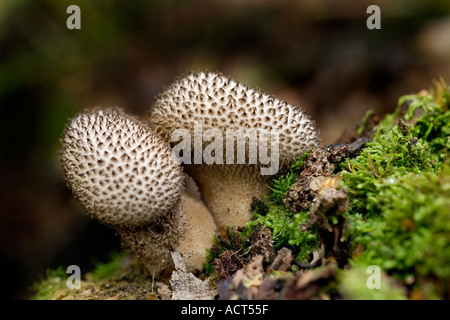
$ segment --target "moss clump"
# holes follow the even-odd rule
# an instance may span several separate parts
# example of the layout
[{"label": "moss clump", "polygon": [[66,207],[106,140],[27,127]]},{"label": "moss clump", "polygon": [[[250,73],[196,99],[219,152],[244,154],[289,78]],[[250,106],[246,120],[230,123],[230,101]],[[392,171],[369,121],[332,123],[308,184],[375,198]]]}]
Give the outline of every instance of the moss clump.
[{"label": "moss clump", "polygon": [[320,239],[317,232],[316,228],[312,228],[309,223],[309,217],[308,212],[304,211],[294,214],[281,205],[270,205],[268,212],[264,214],[260,214],[256,213],[251,221],[247,223],[247,227],[243,232],[247,234],[252,234],[258,225],[262,224],[269,228],[271,231],[273,238],[275,250],[284,247],[291,249],[296,257],[296,259],[302,262],[307,262],[308,257],[310,256],[317,247]]},{"label": "moss clump", "polygon": [[436,86],[434,90],[427,91],[423,91],[417,94],[405,95],[399,99],[398,106],[395,112],[391,115],[387,115],[380,125],[380,128],[390,128],[394,125],[394,121],[400,117],[412,125],[411,133],[415,137],[428,142],[434,153],[438,155],[440,161],[444,160],[448,154],[450,147],[450,89],[442,79]]},{"label": "moss clump", "polygon": [[[47,270],[46,275],[43,279],[34,283],[30,289],[33,294],[30,299],[34,300],[65,299],[108,299],[115,296],[120,292],[120,297],[124,299],[137,297],[143,298],[148,291],[149,282],[151,286],[151,280],[143,273],[144,267],[130,255],[124,252],[111,252],[106,262],[94,261],[94,267],[92,271],[84,274],[80,280],[81,289],[69,289],[67,286],[67,280],[70,275],[66,273],[66,268],[60,266],[55,269],[51,269]],[[145,287],[146,291],[134,290],[138,287]],[[123,288],[122,291],[117,288]],[[130,287],[130,291],[126,290]]]},{"label": "moss clump", "polygon": [[94,270],[92,272],[94,278],[98,280],[102,280],[110,278],[120,270],[123,265],[124,258],[128,255],[124,252],[117,252],[115,251],[110,253],[107,262],[103,262],[97,261],[94,262],[95,266]]},{"label": "moss clump", "polygon": [[406,292],[402,286],[391,279],[385,274],[381,274],[381,289],[368,289],[367,282],[369,275],[364,268],[359,267],[355,267],[349,270],[339,270],[337,277],[338,283],[338,290],[344,299],[353,300],[406,300],[407,298]]},{"label": "moss clump", "polygon": [[309,152],[305,152],[301,157],[298,157],[296,162],[292,165],[287,173],[281,176],[277,179],[273,179],[273,186],[269,187],[272,192],[268,197],[269,205],[279,205],[283,204],[283,199],[292,186],[295,182],[301,172],[304,168],[305,162],[309,155]]},{"label": "moss clump", "polygon": [[204,266],[204,271],[209,275],[213,275],[215,272],[214,267],[214,263],[215,259],[217,259],[224,250],[223,246],[220,243],[218,235],[214,235],[213,244],[212,248],[208,249],[207,248],[206,258],[206,262]]},{"label": "moss clump", "polygon": [[373,214],[379,215],[383,200],[379,195],[384,189],[390,187],[392,183],[400,177],[410,173],[419,174],[426,172],[432,172],[436,170],[438,166],[438,158],[432,153],[432,149],[429,144],[421,139],[417,139],[411,132],[402,131],[398,125],[391,129],[381,129],[375,136],[373,142],[366,143],[366,146],[356,158],[344,162],[342,166],[346,169],[342,173],[344,177],[343,184],[347,189],[351,196],[351,210],[354,213]]},{"label": "moss clump", "polygon": [[30,291],[34,293],[30,299],[33,300],[47,300],[52,299],[55,293],[59,290],[66,288],[66,281],[68,276],[65,269],[60,265],[57,269],[48,269],[46,272],[46,277],[32,284]]},{"label": "moss clump", "polygon": [[404,277],[410,274],[421,277],[427,277],[436,276],[444,280],[450,280],[450,168],[446,165],[440,173],[427,173],[422,175],[410,174],[403,176],[382,190],[378,196],[384,200],[380,206],[382,215],[365,220],[361,215],[349,215],[350,229],[354,242],[363,246],[364,250],[356,260],[366,265],[376,264],[386,271],[392,271]]},{"label": "moss clump", "polygon": [[288,172],[273,181],[272,192],[267,198],[268,206],[263,201],[259,201],[253,204],[253,212],[252,219],[247,223],[246,227],[237,229],[230,228],[226,228],[221,235],[215,238],[215,244],[211,250],[208,250],[205,268],[206,272],[211,275],[215,274],[215,268],[214,263],[217,258],[226,251],[233,252],[233,256],[239,260],[239,264],[244,262],[251,256],[251,239],[261,225],[267,227],[271,234],[273,241],[273,248],[280,249],[284,247],[291,249],[297,260],[301,262],[306,262],[313,252],[317,249],[320,239],[316,229],[310,226],[309,221],[308,210],[303,211],[296,213],[291,212],[283,203],[283,199],[294,183],[304,168],[305,161],[310,153],[306,153],[298,158],[295,164],[291,166]]},{"label": "moss clump", "polygon": [[[350,197],[350,208],[344,215],[346,222],[345,238],[350,240],[354,250],[353,264],[361,266],[376,265],[415,290],[419,285],[434,288],[428,291],[426,297],[434,296],[443,297],[449,295],[450,267],[450,169],[448,163],[448,154],[450,143],[450,117],[448,88],[440,84],[434,93],[422,92],[416,95],[408,95],[399,99],[399,106],[394,114],[387,116],[377,128],[372,142],[366,144],[360,155],[341,164],[343,177],[342,185],[347,189]],[[398,124],[394,125],[394,119],[399,120]]]},{"label": "moss clump", "polygon": [[434,153],[438,155],[440,161],[444,160],[450,149],[450,115],[449,104],[447,101],[446,104],[441,105],[436,103],[432,103],[422,107],[425,111],[424,115],[416,121],[413,127],[412,132],[413,135],[422,139],[428,141]]},{"label": "moss clump", "polygon": [[290,248],[298,261],[305,262],[317,247],[320,239],[316,229],[310,226],[309,221],[308,210],[294,213],[287,209],[283,202],[284,197],[294,184],[305,166],[305,162],[310,153],[306,152],[302,156],[298,157],[296,162],[292,165],[287,173],[273,180],[273,186],[270,188],[272,192],[267,198],[269,200],[268,207],[259,207],[255,210],[251,221],[248,222],[246,228],[243,232],[244,236],[252,234],[258,225],[262,224],[269,228],[272,234],[275,249],[280,249],[283,247]]}]

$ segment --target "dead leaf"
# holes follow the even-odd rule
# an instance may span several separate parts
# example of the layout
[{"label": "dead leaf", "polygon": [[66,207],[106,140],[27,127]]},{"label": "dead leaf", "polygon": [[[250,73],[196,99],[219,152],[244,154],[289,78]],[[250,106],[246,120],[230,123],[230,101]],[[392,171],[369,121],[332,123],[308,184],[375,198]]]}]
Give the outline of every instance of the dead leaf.
[{"label": "dead leaf", "polygon": [[158,300],[158,298],[156,294],[154,293],[149,293],[146,295],[148,301],[149,300]]},{"label": "dead leaf", "polygon": [[172,274],[170,282],[172,289],[172,300],[213,300],[215,297],[217,292],[206,283],[194,276],[193,274],[186,271],[186,267],[183,261],[181,255],[177,251],[173,251],[171,254],[175,265],[175,269]]}]

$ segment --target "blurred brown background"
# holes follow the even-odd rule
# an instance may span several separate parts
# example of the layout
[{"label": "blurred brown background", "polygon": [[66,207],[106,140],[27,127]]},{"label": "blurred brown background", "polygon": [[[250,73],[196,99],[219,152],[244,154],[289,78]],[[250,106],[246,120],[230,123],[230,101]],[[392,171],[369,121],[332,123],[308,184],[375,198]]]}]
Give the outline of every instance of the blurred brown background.
[{"label": "blurred brown background", "polygon": [[[303,108],[316,120],[324,144],[335,143],[345,128],[353,128],[369,108],[381,114],[393,111],[399,96],[430,87],[432,81],[442,76],[450,83],[450,4],[449,0],[415,1],[260,0],[182,1],[165,0],[153,1],[2,0],[0,7],[0,263],[6,284],[0,290],[2,298],[28,299],[30,284],[44,275],[46,268],[78,264],[84,272],[88,271],[94,258],[105,260],[109,251],[119,248],[119,240],[113,231],[87,219],[64,184],[58,166],[59,139],[67,119],[84,107],[118,105],[139,116],[146,115],[155,95],[178,75],[199,69],[223,72],[252,87],[257,87]],[[66,7],[76,3],[81,9],[81,30],[67,30],[66,25]],[[367,30],[367,6],[375,4],[381,8],[381,30]]]}]

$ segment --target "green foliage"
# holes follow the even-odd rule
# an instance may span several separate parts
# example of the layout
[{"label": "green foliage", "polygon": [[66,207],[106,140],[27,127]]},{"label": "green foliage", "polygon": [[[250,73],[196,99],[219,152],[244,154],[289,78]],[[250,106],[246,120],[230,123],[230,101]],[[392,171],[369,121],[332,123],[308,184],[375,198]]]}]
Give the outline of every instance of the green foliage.
[{"label": "green foliage", "polygon": [[316,249],[319,241],[319,237],[315,229],[309,227],[309,216],[307,212],[302,212],[294,214],[287,210],[281,205],[270,205],[269,210],[265,215],[255,214],[252,220],[247,223],[247,227],[244,232],[251,234],[260,223],[266,226],[271,230],[274,242],[274,247],[277,249],[284,247],[290,248],[297,257],[297,260],[305,262],[310,254]]},{"label": "green foliage", "polygon": [[[343,184],[348,190],[351,196],[351,213],[379,214],[384,200],[379,196],[383,189],[388,187],[400,177],[410,173],[419,174],[438,171],[441,164],[446,158],[450,144],[450,112],[448,108],[449,95],[448,89],[441,84],[438,88],[438,92],[433,95],[428,93],[422,93],[414,95],[406,95],[400,98],[398,106],[394,113],[386,116],[377,128],[372,142],[366,144],[360,155],[341,164],[344,178]],[[403,123],[393,126],[394,120],[398,121],[401,109],[406,105],[408,109],[402,117]],[[417,116],[416,111],[420,109],[423,115]],[[413,124],[404,124],[408,122]]]},{"label": "green foliage", "polygon": [[30,291],[34,293],[30,300],[47,300],[53,297],[54,293],[58,290],[62,289],[66,287],[66,280],[68,276],[65,269],[61,266],[57,267],[59,268],[53,269],[48,269],[46,272],[46,276],[45,278],[33,283],[30,289]]},{"label": "green foliage", "polygon": [[268,197],[268,206],[256,206],[252,220],[248,222],[246,228],[242,233],[243,237],[251,235],[260,224],[264,225],[269,228],[272,234],[274,242],[274,247],[277,249],[284,247],[290,248],[298,261],[306,262],[308,258],[317,248],[320,238],[318,231],[310,226],[308,211],[303,211],[295,214],[286,208],[283,202],[283,199],[305,167],[305,162],[309,155],[309,152],[305,152],[302,156],[298,157],[295,163],[290,167],[288,172],[277,179],[273,179],[273,187],[270,187],[271,193]]},{"label": "green foliage", "polygon": [[381,208],[382,216],[365,219],[360,215],[348,215],[349,227],[348,232],[352,233],[353,241],[363,246],[364,250],[357,259],[359,263],[365,265],[376,264],[386,271],[390,271],[404,276],[410,274],[423,277],[436,276],[442,279],[450,279],[450,168],[446,165],[439,174],[431,172],[420,175],[412,173],[404,176],[380,191],[379,198],[383,200]]},{"label": "green foliage", "polygon": [[361,124],[357,131],[358,134],[362,134],[366,126],[368,119],[373,115],[374,111],[372,110],[367,110],[365,114],[362,121],[361,120]]},{"label": "green foliage", "polygon": [[343,184],[349,191],[351,198],[351,207],[353,212],[377,214],[381,211],[379,205],[383,200],[379,196],[380,192],[385,188],[391,185],[397,178],[402,176],[411,172],[417,174],[434,171],[437,166],[437,157],[431,152],[432,150],[428,143],[416,138],[410,133],[404,135],[398,126],[391,129],[382,129],[374,138],[373,142],[367,143],[361,154],[355,158],[343,163],[342,166],[347,169],[342,172],[344,177]]},{"label": "green foliage", "polygon": [[419,119],[417,121],[413,128],[412,132],[414,136],[419,137],[429,142],[430,145],[433,151],[438,154],[440,161],[443,160],[450,149],[450,110],[449,110],[443,106],[437,105],[432,108],[428,105],[425,114]]},{"label": "green foliage", "polygon": [[366,272],[365,268],[359,267],[355,267],[349,270],[340,270],[338,274],[338,289],[344,299],[355,300],[404,300],[407,298],[406,293],[401,287],[397,286],[384,275],[382,275],[382,284],[380,289],[369,289],[367,286],[367,280],[370,275]]},{"label": "green foliage", "polygon": [[[29,290],[35,294],[30,298],[33,300],[47,300],[53,298],[58,290],[68,289],[66,282],[69,276],[66,272],[66,270],[62,265],[55,269],[48,269],[46,272],[46,276],[41,280],[34,283]],[[95,280],[101,280],[110,279],[117,271],[121,269],[124,258],[127,254],[123,252],[114,252],[109,253],[109,257],[106,262],[94,261],[95,266],[92,272],[92,274]]]},{"label": "green foliage", "polygon": [[240,258],[248,258],[249,255],[250,239],[253,233],[254,229],[244,228],[240,228],[226,227],[224,231],[224,236],[220,237],[216,235],[214,237],[214,244],[211,249],[207,249],[206,262],[204,266],[204,269],[206,272],[214,277],[215,272],[214,267],[214,260],[220,256],[224,251],[229,250],[233,252]]},{"label": "green foliage", "polygon": [[269,204],[274,205],[283,204],[282,200],[283,198],[295,182],[297,178],[303,169],[306,160],[310,152],[306,152],[300,157],[298,157],[296,162],[292,165],[287,173],[281,176],[277,179],[273,179],[273,187],[269,187],[272,192],[268,197],[269,201]]},{"label": "green foliage", "polygon": [[103,262],[97,261],[94,262],[95,266],[94,270],[92,272],[94,278],[98,280],[102,280],[107,279],[114,275],[117,271],[121,269],[126,253],[122,252],[114,252],[109,253],[109,258],[107,262]]},{"label": "green foliage", "polygon": [[438,154],[441,162],[450,148],[450,96],[449,89],[443,80],[437,86],[435,93],[428,93],[428,92],[416,94],[406,95],[399,99],[398,106],[395,112],[391,115],[387,115],[378,128],[390,129],[394,124],[394,121],[399,118],[400,111],[404,105],[408,105],[408,109],[402,118],[407,121],[413,120],[416,111],[420,109],[423,115],[416,119],[411,130],[412,135],[429,143],[434,153]]},{"label": "green foliage", "polygon": [[220,243],[218,236],[215,233],[213,241],[214,244],[212,248],[208,249],[207,250],[206,258],[206,262],[204,266],[204,269],[207,274],[213,274],[214,272],[214,260],[219,257],[219,256],[225,249]]},{"label": "green foliage", "polygon": [[308,258],[317,248],[320,238],[316,228],[312,228],[309,224],[309,216],[307,211],[294,214],[285,208],[284,205],[276,205],[272,204],[267,207],[262,204],[256,207],[252,218],[243,229],[226,228],[226,241],[221,241],[219,237],[215,237],[215,243],[212,249],[208,250],[205,269],[209,274],[214,274],[214,260],[227,249],[237,253],[241,257],[245,257],[249,254],[251,236],[255,233],[259,225],[264,225],[270,230],[272,235],[275,249],[280,249],[284,247],[290,248],[298,261],[307,262]]},{"label": "green foliage", "polygon": [[[398,108],[392,115],[388,115],[377,127],[373,141],[368,144],[356,158],[348,160],[341,164],[344,178],[342,182],[350,194],[350,208],[343,216],[346,220],[344,239],[350,240],[355,253],[352,264],[356,266],[376,265],[396,278],[404,280],[411,276],[415,279],[438,279],[445,285],[450,279],[450,172],[448,154],[450,143],[450,117],[448,88],[440,85],[436,94],[421,93],[400,98]],[[400,117],[401,106],[409,106],[404,115]],[[394,126],[394,122],[400,118],[402,122]]]}]

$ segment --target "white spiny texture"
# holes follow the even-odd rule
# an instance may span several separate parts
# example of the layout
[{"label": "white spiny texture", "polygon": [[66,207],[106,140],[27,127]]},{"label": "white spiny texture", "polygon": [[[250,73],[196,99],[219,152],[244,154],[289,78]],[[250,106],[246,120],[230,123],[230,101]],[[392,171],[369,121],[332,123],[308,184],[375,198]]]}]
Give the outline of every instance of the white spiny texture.
[{"label": "white spiny texture", "polygon": [[[267,154],[279,154],[279,167],[278,174],[295,162],[296,158],[320,143],[314,121],[299,108],[256,89],[251,89],[221,74],[208,72],[199,72],[190,74],[177,80],[163,91],[157,98],[150,112],[150,126],[174,146],[180,141],[172,141],[172,135],[176,129],[184,129],[189,131],[191,136],[191,164],[185,164],[185,170],[197,181],[204,201],[213,215],[218,227],[229,225],[243,226],[251,217],[250,207],[254,197],[261,198],[270,192],[266,186],[276,176],[260,176],[260,167],[265,167],[259,156],[250,161],[249,151],[253,143],[257,143],[254,137],[249,139],[249,133],[256,130],[258,138],[264,135],[271,137],[278,137],[279,144],[278,149],[272,151],[269,145]],[[223,140],[222,164],[216,162],[212,164],[194,164],[195,149],[199,147],[195,142],[195,128],[199,123],[204,134],[209,130],[219,131]],[[226,137],[228,132],[232,132],[237,141],[233,150],[235,162],[231,163],[226,160]],[[237,162],[237,145],[238,141],[245,142],[245,163]],[[212,142],[203,140],[201,147],[202,151]]]},{"label": "white spiny texture", "polygon": [[206,260],[206,250],[212,247],[216,226],[209,212],[200,202],[194,202],[184,194],[184,179],[181,168],[173,155],[169,145],[146,125],[117,108],[94,108],[80,113],[70,121],[64,130],[60,155],[63,173],[69,187],[77,199],[91,217],[115,229],[120,234],[124,248],[132,250],[149,271],[156,274],[174,267],[170,252],[177,249],[182,255],[190,271],[201,270]]},{"label": "white spiny texture", "polygon": [[60,158],[64,176],[74,195],[91,217],[107,225],[114,227],[129,228],[140,227],[150,224],[153,220],[170,212],[180,201],[184,188],[181,168],[173,156],[169,145],[158,136],[146,125],[116,108],[96,108],[79,113],[64,129]]},{"label": "white spiny texture", "polygon": [[226,130],[259,130],[259,132],[275,133],[279,135],[280,153],[280,162],[281,166],[291,164],[299,156],[319,144],[318,131],[313,120],[300,108],[255,89],[252,89],[221,74],[208,72],[198,72],[180,78],[168,87],[158,96],[150,115],[151,126],[167,140],[169,141],[174,130],[183,128],[188,129],[193,133],[195,121],[201,123],[203,128],[203,132],[209,129],[219,129],[225,138]]}]

